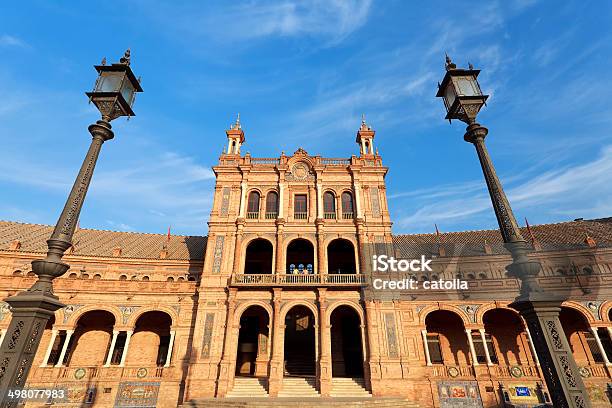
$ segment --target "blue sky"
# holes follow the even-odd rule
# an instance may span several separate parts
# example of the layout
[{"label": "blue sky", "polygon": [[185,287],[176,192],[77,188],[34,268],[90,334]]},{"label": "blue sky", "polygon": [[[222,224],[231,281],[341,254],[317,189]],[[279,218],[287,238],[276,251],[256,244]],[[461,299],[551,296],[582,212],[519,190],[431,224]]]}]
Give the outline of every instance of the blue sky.
[{"label": "blue sky", "polygon": [[0,219],[54,224],[90,141],[87,126],[99,118],[83,93],[91,89],[97,73],[91,68],[104,57],[115,63],[127,47],[132,49],[132,69],[143,78],[144,93],[136,98],[136,118],[114,120],[115,139],[105,144],[81,217],[81,227],[164,233],[170,224],[176,234],[204,234],[210,208],[214,177],[211,170],[226,142],[225,131],[240,111],[247,142],[243,149],[258,157],[272,157],[301,148],[328,157],[347,157],[359,151],[353,139],[363,112],[376,132],[375,144],[389,169],[387,191],[395,233],[432,232],[436,222],[442,231],[497,228],[473,146],[463,141],[464,124],[445,122],[442,102],[434,97],[437,83],[444,75],[444,51],[461,67],[470,62],[481,69],[480,86],[492,96],[478,121],[490,129],[487,144],[521,225],[526,216],[532,224],[612,216],[612,29],[612,3],[575,1],[431,1],[419,8],[409,1],[355,1],[195,2],[115,1],[93,2],[6,2],[0,8]]}]

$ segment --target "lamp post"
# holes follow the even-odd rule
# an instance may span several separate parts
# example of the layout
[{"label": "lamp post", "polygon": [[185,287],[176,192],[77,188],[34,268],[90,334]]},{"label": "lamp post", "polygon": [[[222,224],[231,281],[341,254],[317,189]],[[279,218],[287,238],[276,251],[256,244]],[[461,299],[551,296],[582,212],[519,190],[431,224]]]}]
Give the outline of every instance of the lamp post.
[{"label": "lamp post", "polygon": [[488,130],[476,122],[477,114],[486,103],[488,96],[482,93],[477,78],[481,70],[475,70],[470,63],[469,69],[459,69],[446,55],[446,73],[442,82],[438,84],[437,97],[442,97],[447,111],[446,120],[458,119],[468,124],[464,140],[474,145],[479,159],[502,236],[506,247],[512,255],[513,262],[506,267],[508,275],[520,279],[521,287],[519,295],[510,306],[518,311],[527,322],[547,385],[555,408],[575,407],[586,408],[591,407],[588,395],[559,320],[559,315],[563,298],[550,293],[546,293],[537,282],[537,277],[541,269],[541,263],[528,258],[529,246],[522,236],[508,200],[498,178],[484,142]]},{"label": "lamp post", "polygon": [[32,261],[32,270],[39,277],[33,286],[26,291],[5,299],[12,309],[12,318],[0,348],[0,394],[2,407],[15,407],[19,401],[8,397],[8,392],[23,389],[46,325],[56,310],[65,306],[53,292],[52,280],[64,274],[69,269],[69,265],[61,261],[65,251],[70,248],[77,221],[86,195],[101,148],[103,143],[115,137],[109,122],[121,116],[134,116],[132,109],[136,92],[143,92],[139,82],[134,75],[130,67],[130,51],[128,50],[118,63],[106,65],[105,60],[95,67],[99,75],[92,92],[85,93],[101,112],[101,119],[88,127],[93,139],[62,212],[50,237],[47,241],[48,251],[45,259]]}]

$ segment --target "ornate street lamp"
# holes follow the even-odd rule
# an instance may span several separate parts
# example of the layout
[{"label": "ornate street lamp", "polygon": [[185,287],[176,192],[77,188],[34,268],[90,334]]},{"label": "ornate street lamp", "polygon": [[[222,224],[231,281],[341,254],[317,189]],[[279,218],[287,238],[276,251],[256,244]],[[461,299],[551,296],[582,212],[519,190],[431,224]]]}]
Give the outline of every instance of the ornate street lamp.
[{"label": "ornate street lamp", "polygon": [[588,395],[560,322],[559,315],[563,298],[544,292],[536,280],[541,268],[541,263],[528,258],[529,246],[522,236],[508,200],[497,176],[484,142],[488,130],[476,122],[477,114],[485,104],[488,96],[483,94],[477,79],[479,72],[470,65],[468,69],[459,69],[446,55],[446,75],[438,87],[437,97],[442,97],[447,111],[446,120],[458,119],[468,124],[464,139],[475,146],[489,192],[494,210],[505,245],[512,255],[513,262],[506,267],[508,275],[520,279],[521,283],[520,294],[510,306],[518,311],[527,323],[554,406],[559,408],[572,407],[586,408],[591,406]]},{"label": "ornate street lamp", "polygon": [[140,84],[130,68],[130,51],[128,50],[118,63],[107,66],[104,59],[102,65],[94,66],[99,74],[93,91],[86,93],[99,110],[102,118],[87,128],[93,137],[88,151],[62,212],[50,237],[47,241],[48,251],[45,259],[32,261],[32,270],[39,278],[30,289],[5,299],[12,309],[12,319],[0,348],[0,396],[2,400],[2,407],[15,407],[19,401],[8,397],[8,392],[23,389],[30,369],[47,323],[57,310],[65,306],[53,292],[52,280],[64,274],[69,269],[69,265],[61,261],[65,251],[72,246],[72,238],[102,145],[106,141],[114,137],[110,121],[122,116],[134,116],[132,109],[136,92],[143,92]]}]

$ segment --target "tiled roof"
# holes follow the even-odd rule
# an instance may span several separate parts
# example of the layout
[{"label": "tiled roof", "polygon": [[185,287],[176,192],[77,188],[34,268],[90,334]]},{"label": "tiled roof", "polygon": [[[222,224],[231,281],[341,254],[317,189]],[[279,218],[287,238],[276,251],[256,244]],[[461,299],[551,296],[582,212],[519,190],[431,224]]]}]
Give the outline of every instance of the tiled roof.
[{"label": "tiled roof", "polygon": [[[447,255],[485,255],[485,241],[491,249],[491,253],[504,253],[503,240],[498,230],[479,230],[456,232],[440,233],[439,239],[435,233],[421,234],[393,235],[393,242],[396,254],[405,256],[419,254],[438,254],[439,241],[445,249]],[[79,229],[76,233],[73,241],[75,245],[74,255],[112,257],[115,248],[121,247],[121,258],[150,259],[159,259],[161,250],[168,237],[164,234],[151,234],[84,229]],[[532,233],[542,250],[554,250],[588,248],[585,240],[587,235],[595,241],[598,247],[612,247],[612,218],[599,219],[530,226]],[[42,253],[46,253],[46,241],[52,232],[53,226],[0,221],[0,250],[8,250],[14,240],[19,240],[21,246],[19,251]],[[168,255],[165,259],[174,260],[202,260],[206,248],[207,236],[180,236],[172,235],[167,243]],[[531,237],[527,228],[520,228],[526,241],[531,242]]]},{"label": "tiled roof", "polygon": [[[491,253],[506,253],[499,230],[477,230],[471,231],[440,233],[439,238],[435,233],[423,234],[393,235],[393,243],[396,251],[403,255],[424,254],[438,254],[439,245],[444,247],[447,255],[485,255],[485,241],[491,249]],[[612,247],[612,218],[602,218],[604,219],[584,220],[551,224],[534,225],[530,227],[533,236],[542,250],[555,250],[588,248],[586,241],[587,235],[593,239],[598,247]],[[530,244],[532,240],[528,228],[521,228],[522,235]]]},{"label": "tiled roof", "polygon": [[[202,260],[205,252],[207,238],[202,236],[183,236],[171,235],[167,242],[167,235],[109,231],[88,229],[80,229],[75,232],[73,241],[74,245],[73,255],[113,257],[114,248],[121,248],[121,258],[150,259],[160,259],[160,253],[165,243],[167,247],[168,254],[165,259],[172,260]],[[47,225],[29,224],[5,221],[0,221],[0,250],[9,250],[13,241],[19,240],[21,246],[18,251],[27,252],[46,253],[47,248],[46,241],[51,235],[53,227]]]}]

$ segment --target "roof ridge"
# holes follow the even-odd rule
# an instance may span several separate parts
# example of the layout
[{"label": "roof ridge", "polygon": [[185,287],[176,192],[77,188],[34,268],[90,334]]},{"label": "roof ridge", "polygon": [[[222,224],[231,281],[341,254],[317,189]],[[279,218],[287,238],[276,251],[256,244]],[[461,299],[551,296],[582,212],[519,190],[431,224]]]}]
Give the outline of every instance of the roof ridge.
[{"label": "roof ridge", "polygon": [[[161,233],[155,233],[132,231],[119,231],[106,229],[86,228],[81,228],[74,232],[86,230],[91,231],[107,232],[114,233],[120,233],[138,235],[147,235],[154,236],[167,237],[167,234]],[[8,224],[17,224],[27,226],[37,226],[53,228],[53,226],[46,224],[31,223],[25,222],[16,221],[0,220],[0,223],[4,222]],[[171,234],[171,237],[207,237],[207,235],[189,235]]]}]

